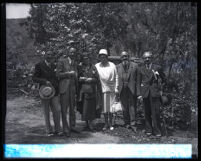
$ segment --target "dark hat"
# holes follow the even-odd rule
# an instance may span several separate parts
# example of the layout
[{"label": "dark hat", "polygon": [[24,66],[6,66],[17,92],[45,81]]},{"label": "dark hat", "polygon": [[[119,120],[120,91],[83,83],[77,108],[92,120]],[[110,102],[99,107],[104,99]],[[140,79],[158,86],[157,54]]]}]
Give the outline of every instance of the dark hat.
[{"label": "dark hat", "polygon": [[42,100],[43,99],[51,99],[55,94],[55,88],[53,86],[43,85],[42,85],[39,90],[39,94]]}]

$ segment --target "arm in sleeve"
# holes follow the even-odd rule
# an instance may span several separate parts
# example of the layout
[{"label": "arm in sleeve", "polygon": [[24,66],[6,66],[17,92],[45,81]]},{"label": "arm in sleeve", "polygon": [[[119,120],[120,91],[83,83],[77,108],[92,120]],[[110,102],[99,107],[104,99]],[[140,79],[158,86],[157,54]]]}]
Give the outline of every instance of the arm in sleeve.
[{"label": "arm in sleeve", "polygon": [[35,66],[35,70],[32,78],[33,81],[38,83],[45,84],[47,80],[45,78],[41,78],[41,69],[39,65],[38,64]]},{"label": "arm in sleeve", "polygon": [[141,96],[141,84],[142,76],[140,71],[140,67],[138,65],[136,72],[137,75],[136,82],[137,96]]},{"label": "arm in sleeve", "polygon": [[57,64],[56,75],[59,79],[66,78],[70,78],[71,76],[72,75],[68,72],[63,72],[63,62],[61,61],[60,60]]},{"label": "arm in sleeve", "polygon": [[114,64],[114,68],[115,78],[115,92],[118,92],[119,84],[119,80],[116,66]]}]

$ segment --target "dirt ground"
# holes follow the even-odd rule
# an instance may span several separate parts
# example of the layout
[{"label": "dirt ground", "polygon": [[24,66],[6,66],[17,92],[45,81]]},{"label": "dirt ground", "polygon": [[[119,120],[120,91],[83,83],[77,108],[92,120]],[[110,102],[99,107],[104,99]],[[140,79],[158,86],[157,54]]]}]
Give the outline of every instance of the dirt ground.
[{"label": "dirt ground", "polygon": [[197,132],[193,131],[183,131],[175,129],[168,132],[168,136],[162,136],[161,138],[157,138],[153,136],[147,137],[144,133],[144,129],[139,127],[136,134],[131,129],[127,129],[122,126],[123,122],[121,119],[117,119],[116,123],[120,126],[115,127],[114,131],[106,131],[104,132],[101,130],[103,125],[103,118],[95,120],[94,124],[95,132],[82,131],[85,124],[84,122],[80,120],[80,116],[78,112],[77,115],[76,128],[81,132],[80,134],[72,133],[70,138],[66,138],[63,136],[55,136],[49,137],[45,136],[45,127],[43,115],[40,100],[30,96],[20,95],[21,94],[16,95],[8,94],[7,97],[7,105],[5,125],[5,143],[8,144],[64,144],[69,143],[73,144],[82,143],[93,144],[112,143],[123,144],[121,143],[132,144],[141,144],[145,143],[158,144],[192,144],[193,150],[192,148],[193,154],[198,154],[198,136]]}]

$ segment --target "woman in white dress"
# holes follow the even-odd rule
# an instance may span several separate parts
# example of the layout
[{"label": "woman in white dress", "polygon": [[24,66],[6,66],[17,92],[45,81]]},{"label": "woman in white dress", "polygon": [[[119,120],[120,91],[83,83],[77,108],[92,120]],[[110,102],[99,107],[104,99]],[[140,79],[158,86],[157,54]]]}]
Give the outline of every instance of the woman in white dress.
[{"label": "woman in white dress", "polygon": [[108,53],[106,49],[101,49],[99,52],[99,58],[100,62],[95,65],[95,66],[97,69],[100,79],[102,89],[103,99],[103,112],[105,119],[105,125],[103,129],[104,130],[108,129],[113,130],[114,128],[112,124],[112,119],[113,117],[111,105],[115,102],[115,97],[117,93],[118,95],[118,77],[117,70],[115,64],[109,61],[108,60]]}]

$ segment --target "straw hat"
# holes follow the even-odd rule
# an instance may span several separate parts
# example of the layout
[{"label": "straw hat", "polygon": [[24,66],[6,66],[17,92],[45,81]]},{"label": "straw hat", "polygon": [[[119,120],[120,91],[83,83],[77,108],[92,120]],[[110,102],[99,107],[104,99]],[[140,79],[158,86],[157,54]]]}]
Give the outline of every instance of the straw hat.
[{"label": "straw hat", "polygon": [[39,94],[42,99],[51,99],[55,94],[55,88],[53,86],[43,85],[42,85],[39,90]]}]

